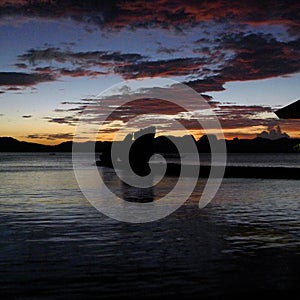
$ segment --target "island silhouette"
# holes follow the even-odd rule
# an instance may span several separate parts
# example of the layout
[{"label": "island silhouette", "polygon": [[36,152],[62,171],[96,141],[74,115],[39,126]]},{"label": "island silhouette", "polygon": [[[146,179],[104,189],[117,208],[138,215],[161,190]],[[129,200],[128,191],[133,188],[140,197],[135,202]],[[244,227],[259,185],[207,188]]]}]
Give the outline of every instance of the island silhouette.
[{"label": "island silhouette", "polygon": [[[116,147],[121,150],[117,155],[119,155],[118,159],[122,161],[122,149],[124,149],[124,144],[130,146],[129,157],[130,166],[135,173],[140,176],[147,176],[150,172],[149,159],[153,154],[158,153],[166,157],[174,155],[175,157],[179,154],[173,142],[184,144],[189,136],[176,137],[172,136],[161,136],[155,137],[156,131],[154,127],[149,127],[128,135],[123,141],[116,141]],[[235,138],[232,140],[225,140],[227,149],[227,153],[279,153],[295,153],[300,152],[300,139],[290,138],[285,136],[277,139],[272,139],[261,137],[257,137],[253,139],[243,139]],[[293,167],[260,167],[226,166],[224,177],[259,178],[273,178],[300,179],[300,172],[299,168]],[[0,152],[34,152],[42,152],[47,153],[72,152],[73,141],[64,142],[54,146],[19,141],[11,137],[0,137]],[[111,157],[112,142],[98,141],[95,144],[95,164],[101,167],[106,167],[113,168]],[[215,136],[203,135],[201,138],[195,141],[197,147],[198,153],[210,153],[209,139],[215,139],[215,143],[222,142]],[[181,168],[180,163],[167,163],[166,176],[179,176]],[[208,177],[211,170],[211,166],[207,165],[200,168],[199,177]],[[77,149],[81,149],[83,152],[92,147],[88,146],[91,141],[79,143]]]},{"label": "island silhouette", "polygon": [[[294,153],[299,152],[300,138],[294,138],[284,137],[276,139],[271,139],[258,136],[252,139],[247,139],[235,138],[231,140],[227,139],[225,140],[227,151],[227,153]],[[68,141],[55,145],[46,145],[37,143],[33,143],[24,141],[20,141],[12,137],[0,137],[0,152],[72,152],[73,141]],[[177,150],[172,141],[176,141],[178,143],[184,144],[188,136],[177,137],[173,136],[156,136],[153,141],[154,153],[163,153],[176,154]],[[210,149],[207,135],[204,135],[195,141],[199,153],[205,153],[210,152]],[[95,144],[95,152],[99,153],[111,148],[112,142],[108,141],[97,141]],[[84,142],[78,143],[79,147],[84,152],[87,147],[86,145],[93,142],[88,141]],[[116,144],[123,142],[121,141],[115,141]],[[141,141],[141,147],[143,144],[141,139]]]},{"label": "island silhouette", "polygon": [[[135,173],[140,176],[145,176],[149,174],[151,170],[149,166],[149,160],[152,155],[159,153],[166,157],[170,154],[174,154],[179,155],[174,143],[174,139],[180,139],[178,141],[184,143],[187,136],[180,138],[162,136],[155,138],[155,127],[150,127],[137,131],[136,133],[127,135],[123,141],[119,143],[118,147],[119,151],[113,159],[117,164],[113,165],[112,158],[111,144],[106,146],[96,164],[101,167],[118,168],[124,169],[129,168],[123,165],[123,160],[128,158],[130,166]],[[231,153],[257,153],[261,152],[268,153],[274,153],[274,148],[279,153],[291,153],[297,151],[298,139],[290,139],[288,135],[282,133],[278,126],[275,132],[284,138],[275,139],[258,137],[251,140],[240,140],[236,138],[231,141],[225,141]],[[264,167],[234,166],[226,166],[224,177],[262,178],[273,178],[300,179],[300,173],[298,168],[278,167]],[[196,142],[198,153],[211,153],[209,140],[214,139],[214,143],[220,142],[215,135],[204,135]],[[171,176],[180,176],[181,164],[179,159],[178,163],[167,163],[166,175]],[[211,165],[202,165],[199,172],[199,177],[209,177],[211,169]],[[122,156],[126,147],[130,148],[128,157]],[[269,135],[273,137],[274,134],[271,128]],[[222,168],[222,166],[213,166],[216,168]],[[223,172],[217,172],[220,174]]]}]

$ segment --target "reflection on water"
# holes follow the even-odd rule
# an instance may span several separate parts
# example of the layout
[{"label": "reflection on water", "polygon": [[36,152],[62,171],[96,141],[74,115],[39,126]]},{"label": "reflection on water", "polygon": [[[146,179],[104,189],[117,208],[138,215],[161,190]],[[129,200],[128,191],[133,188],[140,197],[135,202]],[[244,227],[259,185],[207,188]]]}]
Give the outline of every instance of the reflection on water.
[{"label": "reflection on water", "polygon": [[[126,201],[130,202],[134,202],[145,203],[154,201],[153,182],[153,178],[150,177],[146,183],[150,187],[138,188],[133,186],[119,179],[116,174],[114,170],[106,168],[98,168],[103,181],[106,186],[116,195],[120,198]],[[130,179],[132,180],[132,176],[131,176],[124,171],[123,173],[124,179],[131,177]]]},{"label": "reflection on water", "polygon": [[[281,167],[300,168],[300,157],[299,153],[288,153],[284,154],[270,153],[227,153],[227,160],[226,164],[230,166],[235,166],[268,167]],[[206,153],[199,153],[200,163],[203,165],[210,165],[211,161],[211,156]],[[195,154],[186,153],[184,154],[185,164],[194,164],[195,160]],[[216,164],[223,165],[223,155],[218,155],[216,152],[214,160]],[[175,163],[179,161],[179,158],[167,158],[168,161]],[[158,157],[153,161],[158,162],[162,162],[161,158]]]},{"label": "reflection on water", "polygon": [[137,188],[123,182],[122,183],[122,199],[129,202],[134,202],[145,203],[154,201],[154,196],[153,189],[152,187],[144,188]]},{"label": "reflection on water", "polygon": [[[299,201],[299,181],[291,180],[243,179],[225,179],[214,200],[202,210],[198,209],[198,197],[205,183],[205,179],[199,179],[197,189],[185,205],[167,218],[152,223],[140,224],[131,224],[115,221],[104,216],[97,211],[83,198],[73,175],[70,156],[62,154],[51,156],[39,154],[36,158],[29,155],[8,155],[0,154],[0,165],[0,293],[3,297],[64,299],[89,297],[97,299],[116,297],[140,298],[145,295],[149,297],[170,296],[223,299],[228,296],[239,298],[250,296],[282,296],[299,291],[300,218]],[[102,172],[113,189],[121,195],[135,196],[135,191],[119,184],[110,170],[103,168]],[[148,193],[155,201],[176,183],[176,178],[168,177]]]}]

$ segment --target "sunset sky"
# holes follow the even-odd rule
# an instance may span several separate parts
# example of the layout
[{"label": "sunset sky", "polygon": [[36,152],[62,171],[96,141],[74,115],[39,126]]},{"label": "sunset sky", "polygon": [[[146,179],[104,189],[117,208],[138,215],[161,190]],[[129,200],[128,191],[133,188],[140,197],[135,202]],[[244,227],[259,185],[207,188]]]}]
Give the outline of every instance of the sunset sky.
[{"label": "sunset sky", "polygon": [[[280,125],[282,130],[292,137],[300,137],[300,120],[279,120],[272,111],[300,99],[300,1],[181,1],[177,0],[145,1],[50,1],[2,0],[0,4],[0,103],[0,136],[9,136],[22,140],[47,144],[53,144],[72,139],[78,117],[81,111],[90,100],[104,90],[119,82],[129,79],[165,77],[187,84],[198,92],[213,98],[206,97],[219,118],[226,137],[252,138],[270,126]],[[108,127],[107,132],[101,132],[101,139],[110,140],[114,127]],[[197,128],[191,128],[191,132],[197,136]],[[167,108],[165,114],[173,114]]]}]

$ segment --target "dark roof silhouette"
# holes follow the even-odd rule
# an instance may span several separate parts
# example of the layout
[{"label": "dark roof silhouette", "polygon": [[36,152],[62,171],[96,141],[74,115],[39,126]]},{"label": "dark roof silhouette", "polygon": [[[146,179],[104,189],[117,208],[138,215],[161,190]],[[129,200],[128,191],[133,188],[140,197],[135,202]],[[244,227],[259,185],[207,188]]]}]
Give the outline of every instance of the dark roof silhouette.
[{"label": "dark roof silhouette", "polygon": [[286,119],[300,119],[300,100],[297,101],[276,111],[275,113],[279,118]]}]

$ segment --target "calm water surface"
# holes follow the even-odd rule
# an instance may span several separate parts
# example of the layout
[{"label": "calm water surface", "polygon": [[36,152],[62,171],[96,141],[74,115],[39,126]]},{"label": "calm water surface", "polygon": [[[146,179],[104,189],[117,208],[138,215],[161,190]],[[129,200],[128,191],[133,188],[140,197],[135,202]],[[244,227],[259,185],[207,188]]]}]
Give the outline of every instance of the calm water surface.
[{"label": "calm water surface", "polygon": [[[180,296],[184,298],[210,299],[238,298],[281,295],[288,299],[293,292],[299,292],[300,264],[300,221],[299,202],[300,186],[299,181],[291,180],[247,179],[225,179],[214,200],[202,210],[198,209],[198,199],[206,180],[200,179],[196,190],[184,206],[165,219],[145,224],[129,224],[116,221],[102,215],[87,202],[81,193],[73,174],[71,154],[2,154],[0,156],[0,295],[7,298],[14,297],[18,299],[82,299],[91,298],[100,299],[124,297],[131,298],[170,296]],[[291,155],[272,156],[260,155],[230,157],[232,163],[241,164],[278,164],[290,166],[300,165],[299,156]],[[165,178],[161,185],[151,191],[154,198],[174,184],[175,178]],[[105,168],[100,170],[108,178],[114,178],[110,170]]]}]

